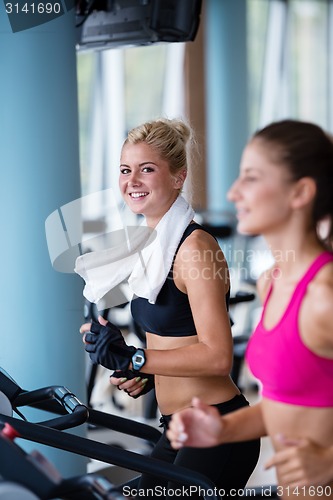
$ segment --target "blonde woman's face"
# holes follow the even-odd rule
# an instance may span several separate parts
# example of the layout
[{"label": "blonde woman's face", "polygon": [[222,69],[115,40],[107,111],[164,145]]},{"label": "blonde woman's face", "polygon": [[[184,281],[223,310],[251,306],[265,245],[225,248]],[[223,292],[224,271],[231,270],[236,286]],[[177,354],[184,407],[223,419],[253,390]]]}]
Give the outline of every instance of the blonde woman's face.
[{"label": "blonde woman's face", "polygon": [[120,163],[119,188],[124,200],[131,210],[135,213],[144,215],[147,219],[149,225],[155,226],[176,199],[180,190],[179,179],[172,175],[168,163],[162,159],[154,149],[145,143],[140,143],[136,144],[126,144],[123,148]]}]

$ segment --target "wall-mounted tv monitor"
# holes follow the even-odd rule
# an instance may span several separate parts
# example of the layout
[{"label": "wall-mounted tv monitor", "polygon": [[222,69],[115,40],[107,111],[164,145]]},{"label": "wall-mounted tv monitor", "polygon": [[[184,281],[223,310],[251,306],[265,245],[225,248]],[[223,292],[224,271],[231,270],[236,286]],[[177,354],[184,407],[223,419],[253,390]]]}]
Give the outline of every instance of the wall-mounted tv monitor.
[{"label": "wall-mounted tv monitor", "polygon": [[199,25],[202,0],[77,0],[76,11],[77,46],[79,50],[86,49],[99,49],[117,47],[127,45],[146,45],[158,42],[181,42],[194,41]]}]

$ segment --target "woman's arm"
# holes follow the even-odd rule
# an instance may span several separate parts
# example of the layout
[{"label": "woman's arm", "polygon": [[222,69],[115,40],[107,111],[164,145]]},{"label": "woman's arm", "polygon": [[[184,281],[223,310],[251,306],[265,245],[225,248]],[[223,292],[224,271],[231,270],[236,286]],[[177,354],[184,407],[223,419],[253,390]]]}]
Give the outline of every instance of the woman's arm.
[{"label": "woman's arm", "polygon": [[265,425],[262,416],[261,403],[248,407],[237,410],[221,417],[218,411],[215,407],[204,404],[198,398],[194,398],[192,402],[193,406],[183,410],[174,414],[171,421],[167,432],[167,436],[174,448],[178,449],[185,446],[190,447],[209,447],[218,445],[223,443],[243,441],[255,439],[266,435]]},{"label": "woman's arm", "polygon": [[192,233],[181,246],[177,254],[174,265],[174,278],[175,284],[182,292],[187,293],[196,328],[198,342],[174,349],[158,350],[146,350],[146,363],[144,369],[147,373],[169,376],[227,376],[230,372],[232,365],[233,344],[229,317],[226,306],[225,296],[229,289],[229,275],[225,258],[219,246],[213,237],[204,231],[198,230]]},{"label": "woman's arm", "polygon": [[266,464],[266,470],[275,465],[280,484],[285,486],[296,487],[325,485],[333,481],[333,447],[324,447],[304,438],[298,440],[286,438],[282,436],[278,436],[279,445],[283,445],[283,449],[277,452]]}]

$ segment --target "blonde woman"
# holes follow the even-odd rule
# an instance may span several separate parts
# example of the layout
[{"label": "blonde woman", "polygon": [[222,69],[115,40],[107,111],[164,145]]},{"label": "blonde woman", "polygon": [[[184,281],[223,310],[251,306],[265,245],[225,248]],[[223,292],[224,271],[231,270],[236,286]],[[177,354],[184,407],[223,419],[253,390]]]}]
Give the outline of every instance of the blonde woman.
[{"label": "blonde woman", "polygon": [[[233,345],[228,314],[229,278],[227,264],[216,239],[192,219],[194,213],[181,195],[189,166],[189,149],[193,132],[183,121],[161,119],[141,125],[130,131],[121,151],[119,174],[119,187],[124,201],[135,214],[143,214],[148,227],[155,229],[164,242],[164,254],[171,254],[171,263],[164,282],[155,300],[150,300],[137,294],[131,302],[132,317],[146,332],[147,348],[138,353],[133,346],[126,346],[119,330],[100,319],[100,325],[85,324],[81,330],[92,360],[116,371],[110,382],[134,397],[145,392],[153,376],[158,406],[162,416],[163,435],[151,455],[163,461],[183,466],[205,475],[226,492],[244,488],[257,462],[259,451],[259,440],[220,445],[212,449],[184,449],[177,451],[172,448],[165,434],[172,414],[190,406],[193,396],[199,397],[208,405],[212,405],[219,414],[225,414],[242,407],[248,407],[248,403],[230,377],[233,357]],[[156,497],[174,495],[176,485],[168,484],[162,478],[143,475],[139,487],[142,492],[155,491]],[[175,246],[174,235],[183,226]],[[115,352],[115,344],[123,350]],[[198,498],[193,491],[190,498]],[[161,230],[166,223],[167,230]]]}]

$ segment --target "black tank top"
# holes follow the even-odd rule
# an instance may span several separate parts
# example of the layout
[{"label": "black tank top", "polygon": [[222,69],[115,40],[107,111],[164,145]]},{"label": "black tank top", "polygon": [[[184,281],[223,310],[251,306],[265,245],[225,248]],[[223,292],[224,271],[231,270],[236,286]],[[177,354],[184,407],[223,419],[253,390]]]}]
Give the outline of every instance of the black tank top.
[{"label": "black tank top", "polygon": [[[173,274],[173,264],[163,286],[160,291],[155,304],[149,303],[147,299],[136,297],[133,298],[131,304],[131,311],[133,318],[142,329],[148,332],[162,336],[175,337],[191,336],[197,334],[187,294],[179,290],[174,283]],[[191,223],[186,229],[181,239],[175,254],[175,257],[181,245],[190,234],[196,229],[206,230],[196,223]],[[226,303],[228,309],[229,297],[229,290],[226,296]]]}]

